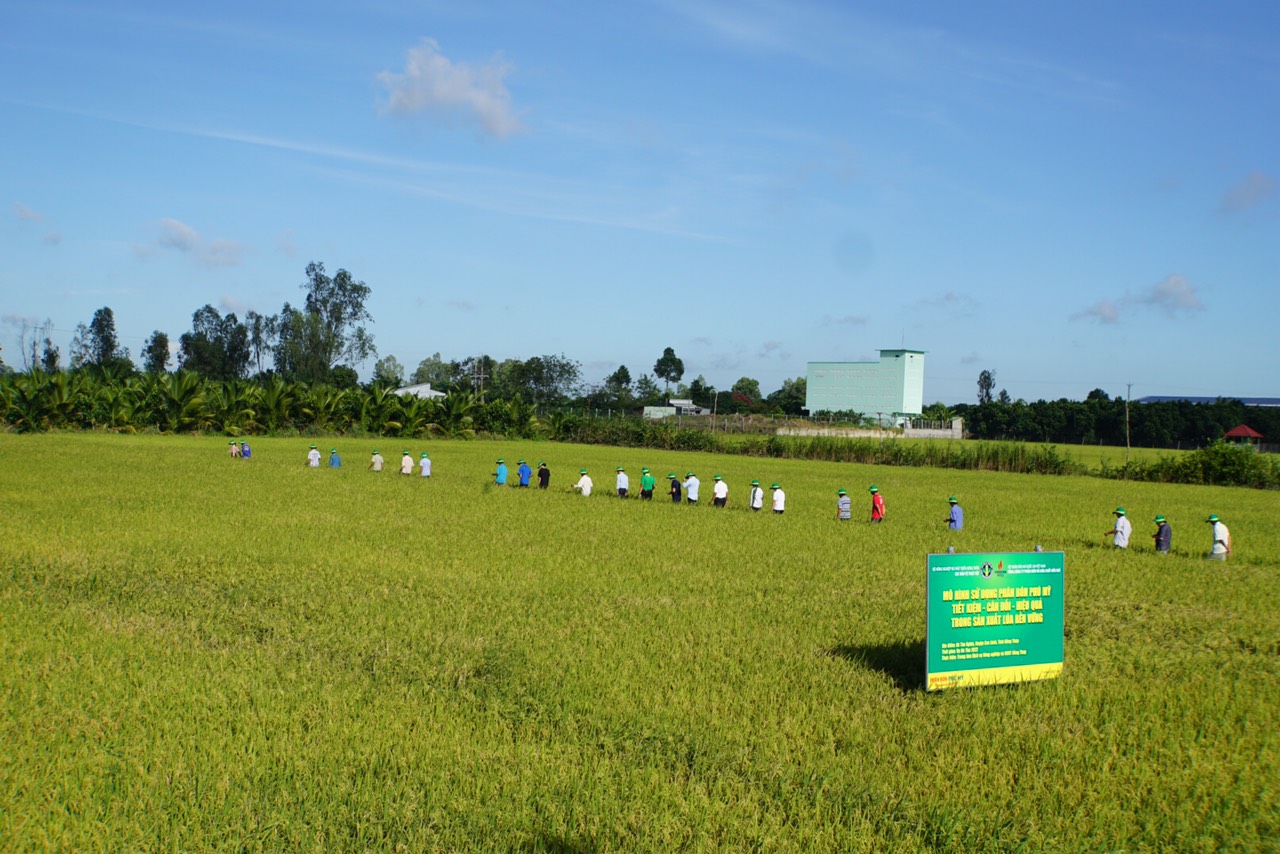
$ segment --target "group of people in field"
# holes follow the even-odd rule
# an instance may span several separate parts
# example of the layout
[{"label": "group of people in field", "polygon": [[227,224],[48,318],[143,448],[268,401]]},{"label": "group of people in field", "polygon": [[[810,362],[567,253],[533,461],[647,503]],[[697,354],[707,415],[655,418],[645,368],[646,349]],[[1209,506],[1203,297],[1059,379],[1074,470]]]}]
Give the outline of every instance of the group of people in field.
[{"label": "group of people in field", "polygon": [[[1208,557],[1214,560],[1226,561],[1231,551],[1231,537],[1228,527],[1224,524],[1217,513],[1209,515],[1205,521],[1212,525],[1212,542]],[[1132,526],[1125,507],[1121,506],[1112,511],[1116,521],[1111,529],[1102,536],[1112,538],[1113,547],[1117,549],[1128,549],[1132,533]],[[1153,520],[1157,527],[1152,536],[1156,553],[1166,555],[1171,552],[1172,532],[1168,519],[1162,514],[1157,514]]]},{"label": "group of people in field", "polygon": [[[536,476],[538,489],[549,488],[551,472],[545,461],[539,461],[536,471],[523,459],[518,460],[513,482],[504,458],[499,457],[492,476],[494,485],[529,488]],[[700,504],[701,482],[693,471],[687,471],[682,479],[674,471],[667,474],[667,494],[674,503]],[[1217,514],[1210,514],[1205,521],[1212,524],[1212,544],[1208,555],[1210,559],[1225,561],[1231,552],[1231,536],[1228,528]],[[1104,534],[1117,549],[1128,549],[1133,533],[1126,507],[1116,507],[1114,527]],[[428,452],[422,451],[416,461],[408,449],[403,449],[399,469],[401,475],[430,478],[432,463]],[[1161,513],[1153,518],[1157,530],[1151,535],[1157,554],[1166,555],[1171,552],[1172,532],[1168,519]],[[870,496],[870,523],[882,523],[887,515],[885,501],[877,485],[873,484],[867,490]],[[964,525],[964,512],[955,495],[948,497],[949,513],[943,521],[950,530],[961,530]],[[720,474],[714,474],[712,484],[712,506],[722,508],[728,506],[729,486]],[[649,467],[642,467],[638,495],[639,500],[652,500],[658,482]],[[837,489],[835,520],[852,521],[852,502],[846,489]],[[752,480],[747,501],[750,510],[758,512],[764,509],[766,497],[760,480]],[[785,514],[786,493],[777,481],[770,485],[769,505],[774,514]],[[618,498],[631,498],[630,480],[624,466],[617,466],[615,472],[615,490]],[[580,468],[578,481],[569,488],[585,496],[592,495],[594,483],[586,468]],[[228,448],[232,459],[251,459],[252,452],[248,442],[231,440]],[[311,443],[305,464],[313,469],[321,466],[322,456],[316,444]],[[367,469],[382,472],[386,462],[378,450],[374,448]],[[331,447],[327,466],[340,469],[342,461],[337,449]]]}]

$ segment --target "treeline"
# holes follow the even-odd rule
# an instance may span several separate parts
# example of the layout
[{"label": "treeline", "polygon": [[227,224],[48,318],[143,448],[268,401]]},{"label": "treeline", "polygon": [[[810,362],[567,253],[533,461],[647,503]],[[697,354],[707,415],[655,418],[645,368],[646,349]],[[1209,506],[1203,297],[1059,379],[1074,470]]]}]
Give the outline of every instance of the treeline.
[{"label": "treeline", "polygon": [[1123,397],[1110,397],[1101,390],[1093,390],[1084,401],[993,401],[972,405],[958,405],[945,411],[963,418],[966,432],[971,438],[1066,444],[1088,444],[1176,449],[1203,448],[1222,438],[1224,432],[1245,423],[1264,437],[1263,441],[1280,442],[1280,408],[1247,407],[1237,400],[1221,399],[1211,403],[1176,401],[1127,404]]}]

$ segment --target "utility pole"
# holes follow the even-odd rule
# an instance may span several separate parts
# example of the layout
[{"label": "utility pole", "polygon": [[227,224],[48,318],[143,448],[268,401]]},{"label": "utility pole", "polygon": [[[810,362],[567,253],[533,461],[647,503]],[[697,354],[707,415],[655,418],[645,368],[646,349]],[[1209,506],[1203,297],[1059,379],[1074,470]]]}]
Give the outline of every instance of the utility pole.
[{"label": "utility pole", "polygon": [[1132,383],[1127,383],[1126,404],[1125,410],[1126,416],[1126,466],[1128,466],[1130,459],[1130,404]]},{"label": "utility pole", "polygon": [[484,357],[482,356],[473,363],[473,374],[472,378],[473,388],[477,389],[480,402],[484,403],[483,383],[486,377],[484,370]]}]

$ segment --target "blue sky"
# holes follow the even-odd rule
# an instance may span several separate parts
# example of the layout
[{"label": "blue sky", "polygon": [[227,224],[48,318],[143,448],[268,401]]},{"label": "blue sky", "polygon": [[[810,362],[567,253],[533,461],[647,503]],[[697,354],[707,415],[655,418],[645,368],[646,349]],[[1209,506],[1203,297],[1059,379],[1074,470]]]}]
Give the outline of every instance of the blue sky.
[{"label": "blue sky", "polygon": [[810,2],[428,2],[179,4],[48,2],[0,4],[0,356],[16,365],[21,324],[50,320],[65,355],[73,329],[106,304],[134,357],[156,328],[176,341],[200,306],[269,313],[299,299],[308,261],[346,269],[370,285],[375,345],[411,370],[425,357],[568,355],[594,383],[623,363],[638,377],[671,345],[694,376],[722,389],[749,375],[768,393],[812,361],[874,358],[878,349],[904,346],[927,351],[925,401],[972,402],[983,368],[1016,398],[1080,398],[1097,386],[1113,394],[1280,395],[1276,318],[1280,307],[1280,5],[1270,2],[861,4]]}]

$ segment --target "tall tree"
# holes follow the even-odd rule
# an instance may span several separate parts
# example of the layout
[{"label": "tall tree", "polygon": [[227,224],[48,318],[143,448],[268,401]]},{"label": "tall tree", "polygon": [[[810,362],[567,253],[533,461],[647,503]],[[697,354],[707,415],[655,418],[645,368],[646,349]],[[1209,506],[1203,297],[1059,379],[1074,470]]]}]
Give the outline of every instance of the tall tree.
[{"label": "tall tree", "polygon": [[404,368],[392,354],[376,361],[373,374],[373,382],[398,387],[404,385]]},{"label": "tall tree", "polygon": [[48,336],[43,339],[43,345],[40,362],[42,369],[47,373],[57,373],[60,369],[60,354],[59,349]]},{"label": "tall tree", "polygon": [[411,376],[411,383],[416,384],[429,384],[435,389],[443,390],[452,380],[452,373],[448,363],[443,361],[440,353],[436,352],[431,356],[422,360]]},{"label": "tall tree", "polygon": [[798,377],[794,379],[785,379],[781,388],[770,394],[767,399],[767,403],[776,410],[788,415],[801,415],[806,402],[807,377]]},{"label": "tall tree", "polygon": [[978,389],[978,404],[985,404],[991,403],[993,399],[993,391],[995,384],[995,372],[993,371],[984,369],[979,375],[977,383]]},{"label": "tall tree", "polygon": [[656,361],[653,371],[654,375],[664,380],[664,395],[669,394],[670,383],[678,383],[684,374],[684,364],[676,355],[672,347],[667,347],[660,358]]},{"label": "tall tree", "polygon": [[113,312],[110,307],[102,307],[95,312],[88,326],[89,340],[89,361],[95,364],[105,366],[116,360],[129,358],[128,350],[120,347]]},{"label": "tall tree", "polygon": [[192,371],[208,379],[227,380],[242,378],[245,374],[249,360],[248,332],[232,312],[223,317],[212,305],[206,305],[193,314],[192,330],[179,338],[180,348],[178,365],[181,370]]},{"label": "tall tree", "polygon": [[244,323],[247,333],[252,359],[258,374],[262,374],[264,370],[264,357],[270,353],[274,342],[277,338],[279,331],[279,316],[275,315],[265,316],[253,310],[246,311]]},{"label": "tall tree", "polygon": [[167,334],[156,329],[147,340],[142,351],[144,373],[156,375],[167,373],[170,356],[170,342]]}]

